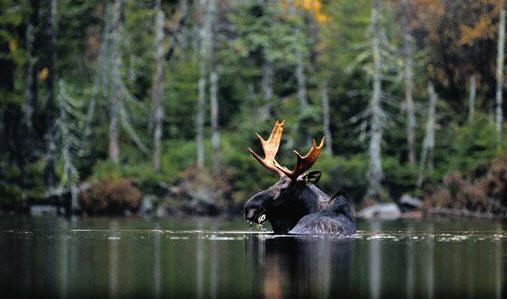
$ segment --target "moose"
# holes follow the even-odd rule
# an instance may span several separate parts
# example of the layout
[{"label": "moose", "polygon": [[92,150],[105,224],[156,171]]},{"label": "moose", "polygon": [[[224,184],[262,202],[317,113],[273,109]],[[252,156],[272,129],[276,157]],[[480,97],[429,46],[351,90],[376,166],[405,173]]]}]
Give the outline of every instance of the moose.
[{"label": "moose", "polygon": [[355,222],[347,198],[340,192],[330,197],[315,185],[320,180],[321,171],[308,171],[317,160],[324,145],[324,137],[318,146],[314,138],[310,151],[304,156],[294,150],[297,160],[293,171],[279,164],[275,159],[280,143],[285,121],[276,121],[275,125],[268,140],[264,140],[260,135],[256,134],[261,144],[264,155],[264,159],[249,147],[249,151],[262,166],[279,176],[279,181],[267,189],[256,194],[247,201],[244,207],[244,216],[247,222],[261,224],[265,221],[269,221],[275,234],[337,234],[344,235],[356,233]]}]

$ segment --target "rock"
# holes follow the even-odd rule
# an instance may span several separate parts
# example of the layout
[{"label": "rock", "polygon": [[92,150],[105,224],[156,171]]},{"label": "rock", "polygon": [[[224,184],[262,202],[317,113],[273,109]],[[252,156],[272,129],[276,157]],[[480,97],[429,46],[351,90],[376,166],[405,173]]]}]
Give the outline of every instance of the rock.
[{"label": "rock", "polygon": [[147,195],[143,197],[141,203],[138,213],[141,215],[149,215],[151,214],[153,210],[154,202],[156,199],[157,198],[153,195]]},{"label": "rock", "polygon": [[398,219],[401,215],[401,211],[395,203],[379,203],[372,206],[367,207],[361,210],[356,215],[361,218],[372,219],[372,218],[389,219]]},{"label": "rock", "polygon": [[30,215],[33,216],[56,216],[58,211],[56,206],[50,205],[32,205],[30,208]]},{"label": "rock", "polygon": [[168,212],[167,201],[163,201],[157,205],[154,211],[153,216],[157,217],[158,218],[163,218],[168,216]]},{"label": "rock", "polygon": [[410,194],[403,194],[400,199],[398,203],[404,207],[411,209],[416,209],[422,207],[423,203],[422,201],[409,195]]}]

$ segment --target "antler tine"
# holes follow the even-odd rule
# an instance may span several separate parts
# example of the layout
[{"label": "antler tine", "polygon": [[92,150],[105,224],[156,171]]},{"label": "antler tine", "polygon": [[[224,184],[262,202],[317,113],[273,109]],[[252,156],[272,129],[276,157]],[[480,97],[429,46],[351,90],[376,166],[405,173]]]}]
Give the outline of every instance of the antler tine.
[{"label": "antler tine", "polygon": [[277,167],[278,164],[275,159],[279,146],[285,121],[280,122],[276,121],[275,125],[268,140],[264,140],[260,135],[256,133],[257,136],[261,144],[264,154],[264,158],[262,158],[258,155],[249,147],[249,151],[258,162],[267,169],[272,171],[282,177],[283,173]]},{"label": "antler tine", "polygon": [[297,179],[298,176],[313,166],[313,165],[317,160],[324,145],[324,138],[322,138],[318,147],[314,138],[313,140],[312,146],[308,153],[304,157],[298,152],[295,149],[294,152],[297,158],[296,166],[292,171],[288,169],[277,164],[274,166],[280,171],[292,179]]}]

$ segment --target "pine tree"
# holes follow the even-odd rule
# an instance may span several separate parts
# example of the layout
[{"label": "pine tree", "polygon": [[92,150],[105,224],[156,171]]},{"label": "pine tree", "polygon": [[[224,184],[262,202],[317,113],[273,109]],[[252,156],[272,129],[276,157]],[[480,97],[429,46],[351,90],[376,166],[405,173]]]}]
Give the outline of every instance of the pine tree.
[{"label": "pine tree", "polygon": [[55,61],[56,51],[55,47],[56,41],[55,26],[54,5],[53,0],[47,0],[47,15],[48,33],[49,37],[47,50],[48,52],[48,69],[47,86],[48,96],[46,105],[47,107],[47,131],[46,135],[47,141],[47,154],[48,156],[46,168],[46,174],[47,184],[50,190],[54,189],[56,185],[55,165],[56,147],[56,121],[55,92],[54,84],[55,76]]},{"label": "pine tree", "polygon": [[369,147],[369,157],[370,161],[368,175],[369,182],[368,193],[371,196],[379,196],[381,189],[381,182],[383,177],[383,173],[381,163],[381,148],[383,125],[383,110],[381,106],[382,87],[381,82],[381,75],[382,63],[380,49],[380,43],[379,6],[378,0],[373,0],[371,16],[371,33],[372,39],[371,43],[374,63],[373,80],[373,91],[370,102],[369,107],[371,115],[371,121],[370,125],[371,133]]},{"label": "pine tree", "polygon": [[433,153],[435,145],[435,112],[437,101],[437,96],[434,90],[434,85],[430,82],[428,85],[428,89],[429,101],[427,121],[425,137],[423,142],[423,146],[421,154],[419,169],[419,174],[417,184],[419,188],[422,186],[424,180],[425,168],[427,164],[429,174],[433,171]]},{"label": "pine tree", "polygon": [[405,87],[405,97],[407,112],[407,122],[406,126],[407,130],[408,160],[410,166],[415,166],[416,160],[416,138],[415,133],[416,127],[415,110],[413,96],[413,89],[414,85],[413,74],[413,60],[412,39],[408,25],[409,12],[410,10],[408,0],[402,0],[402,27],[403,45],[404,67],[403,75]]},{"label": "pine tree", "polygon": [[156,0],[155,9],[156,15],[155,26],[156,42],[155,40],[156,54],[155,61],[156,67],[152,90],[152,116],[154,125],[153,140],[153,149],[152,158],[153,168],[155,172],[160,172],[160,166],[161,144],[163,116],[163,108],[161,104],[163,87],[164,57],[164,50],[163,46],[164,36],[164,28],[165,18],[164,13],[161,7],[161,0]]}]

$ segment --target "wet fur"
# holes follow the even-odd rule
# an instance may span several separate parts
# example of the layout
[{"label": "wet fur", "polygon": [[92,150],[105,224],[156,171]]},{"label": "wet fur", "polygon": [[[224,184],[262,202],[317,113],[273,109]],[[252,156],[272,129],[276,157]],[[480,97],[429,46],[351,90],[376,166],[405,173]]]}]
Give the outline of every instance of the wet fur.
[{"label": "wet fur", "polygon": [[319,212],[306,215],[300,219],[294,228],[289,231],[289,234],[338,234],[345,235],[354,234],[356,231],[355,222],[347,199],[344,195],[340,194],[327,201],[326,206]]},{"label": "wet fur", "polygon": [[307,184],[305,188],[298,195],[285,200],[280,204],[274,207],[267,212],[267,218],[270,223],[275,234],[285,234],[298,224],[301,219],[306,215],[319,212],[327,203],[327,195],[313,184]]},{"label": "wet fur", "polygon": [[355,233],[355,224],[350,207],[346,198],[343,194],[338,193],[331,198],[316,186],[312,183],[305,182],[304,180],[293,182],[286,177],[282,177],[279,182],[268,189],[258,193],[248,200],[245,206],[245,219],[255,222],[261,215],[265,214],[275,234],[351,234]]}]

